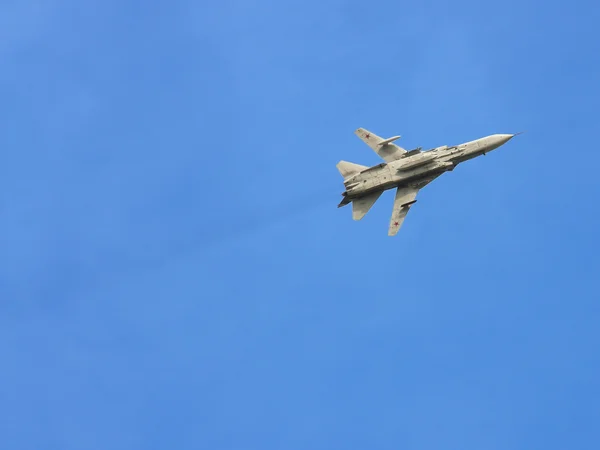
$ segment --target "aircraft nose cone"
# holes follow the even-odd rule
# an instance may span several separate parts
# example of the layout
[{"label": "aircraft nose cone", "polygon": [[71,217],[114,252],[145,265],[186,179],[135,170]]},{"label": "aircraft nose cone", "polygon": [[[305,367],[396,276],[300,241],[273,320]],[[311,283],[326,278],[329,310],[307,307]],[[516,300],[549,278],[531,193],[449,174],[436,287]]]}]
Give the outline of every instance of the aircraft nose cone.
[{"label": "aircraft nose cone", "polygon": [[501,144],[503,144],[507,142],[516,135],[512,134],[499,134],[498,136],[498,140],[499,140]]}]

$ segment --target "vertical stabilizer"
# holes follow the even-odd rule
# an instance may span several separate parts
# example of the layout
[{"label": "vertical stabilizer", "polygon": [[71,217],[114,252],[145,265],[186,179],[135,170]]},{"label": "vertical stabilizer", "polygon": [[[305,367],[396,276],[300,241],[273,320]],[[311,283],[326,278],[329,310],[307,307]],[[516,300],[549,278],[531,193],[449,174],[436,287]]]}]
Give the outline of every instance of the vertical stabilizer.
[{"label": "vertical stabilizer", "polygon": [[369,167],[341,160],[336,166],[338,170],[344,179],[348,178],[362,171],[367,169]]}]

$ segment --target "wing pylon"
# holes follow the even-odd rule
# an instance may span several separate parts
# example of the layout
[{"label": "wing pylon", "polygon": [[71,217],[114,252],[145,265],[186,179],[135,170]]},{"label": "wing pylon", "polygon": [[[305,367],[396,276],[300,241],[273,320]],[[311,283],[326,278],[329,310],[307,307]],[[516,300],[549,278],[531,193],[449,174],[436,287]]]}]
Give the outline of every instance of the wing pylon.
[{"label": "wing pylon", "polygon": [[392,143],[402,136],[395,136],[390,138],[384,139],[377,135],[363,128],[358,128],[354,133],[383,159],[387,162],[390,162],[401,159],[406,152],[404,148]]}]

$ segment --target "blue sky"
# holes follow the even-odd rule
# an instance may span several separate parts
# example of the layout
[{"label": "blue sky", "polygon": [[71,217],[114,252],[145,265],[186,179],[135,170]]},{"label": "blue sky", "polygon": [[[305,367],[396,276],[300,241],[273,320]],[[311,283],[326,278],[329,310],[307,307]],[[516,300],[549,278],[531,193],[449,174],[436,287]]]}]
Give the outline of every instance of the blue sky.
[{"label": "blue sky", "polygon": [[[596,142],[599,103],[600,47],[596,32],[600,11],[594,2],[516,1],[487,4],[473,1],[416,3],[339,1],[105,2],[18,0],[0,4],[0,149],[0,240],[0,437],[6,449],[365,449],[597,449],[600,444],[600,336],[598,170],[600,158]],[[528,131],[497,151],[468,163],[424,189],[396,238],[386,236],[394,194],[386,192],[362,222],[352,222],[349,208],[337,209],[343,185],[334,165],[341,159],[369,165],[380,161],[352,132],[361,126],[383,136],[401,134],[403,147],[430,147],[467,141],[489,134]]]}]

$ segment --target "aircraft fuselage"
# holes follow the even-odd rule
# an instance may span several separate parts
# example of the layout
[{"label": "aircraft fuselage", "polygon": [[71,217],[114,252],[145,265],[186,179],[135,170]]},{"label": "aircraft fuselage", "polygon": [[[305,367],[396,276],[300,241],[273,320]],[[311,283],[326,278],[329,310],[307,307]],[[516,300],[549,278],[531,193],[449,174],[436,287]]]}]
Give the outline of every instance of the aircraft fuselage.
[{"label": "aircraft fuselage", "polygon": [[495,134],[454,146],[444,146],[407,156],[397,160],[377,165],[360,172],[344,181],[346,191],[342,194],[348,201],[374,192],[387,190],[409,184],[423,187],[446,171],[452,171],[458,164],[485,154],[501,146],[514,136],[509,134]]}]

